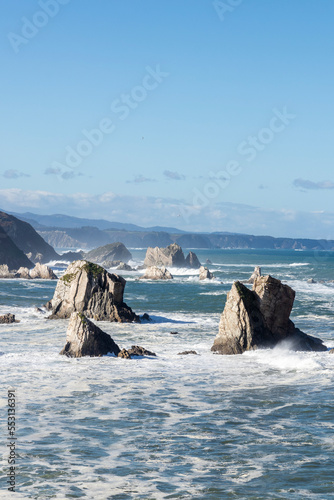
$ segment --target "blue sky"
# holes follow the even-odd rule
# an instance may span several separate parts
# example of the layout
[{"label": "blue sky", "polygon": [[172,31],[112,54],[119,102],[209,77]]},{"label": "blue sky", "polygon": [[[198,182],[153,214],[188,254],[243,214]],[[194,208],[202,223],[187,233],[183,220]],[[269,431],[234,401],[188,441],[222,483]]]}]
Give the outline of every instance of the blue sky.
[{"label": "blue sky", "polygon": [[149,226],[159,224],[200,231],[231,231],[282,236],[334,238],[333,105],[334,70],[333,65],[334,40],[333,33],[334,3],[330,0],[228,0],[219,2],[184,0],[49,0],[8,2],[1,0],[0,45],[2,76],[0,84],[2,149],[0,169],[0,208],[17,212],[60,213],[85,217],[97,217]]}]

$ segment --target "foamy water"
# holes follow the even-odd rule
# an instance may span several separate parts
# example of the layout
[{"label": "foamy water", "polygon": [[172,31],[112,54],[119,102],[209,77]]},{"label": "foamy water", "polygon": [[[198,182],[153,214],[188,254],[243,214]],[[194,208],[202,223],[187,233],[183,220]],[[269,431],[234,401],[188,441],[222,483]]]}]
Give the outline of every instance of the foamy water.
[{"label": "foamy water", "polygon": [[[157,358],[125,360],[112,357],[71,359],[58,355],[65,343],[67,320],[50,321],[36,308],[51,298],[56,282],[49,281],[0,280],[0,314],[13,311],[21,322],[13,325],[0,325],[1,411],[5,413],[7,386],[14,386],[17,392],[17,433],[18,443],[17,498],[154,499],[268,499],[334,498],[332,481],[334,408],[332,402],[334,356],[327,353],[294,353],[279,345],[276,349],[254,351],[235,356],[220,356],[210,352],[231,281],[248,278],[254,266],[262,260],[273,276],[282,277],[286,272],[293,273],[285,281],[298,289],[292,320],[304,331],[322,337],[328,347],[334,347],[333,302],[333,287],[325,283],[306,284],[310,271],[315,279],[333,279],[333,260],[318,264],[302,252],[249,253],[249,266],[239,267],[237,260],[247,260],[247,253],[198,251],[202,263],[207,257],[218,264],[209,267],[217,276],[216,282],[200,282],[196,273],[182,271],[171,282],[147,282],[137,279],[141,273],[135,273],[126,285],[125,300],[137,313],[149,313],[154,322],[137,325],[98,323],[122,347],[128,348],[135,343],[157,353]],[[7,449],[2,442],[2,467],[6,474]],[[0,498],[9,498],[3,479]],[[185,350],[196,350],[197,355],[178,355]],[[139,251],[133,258],[140,262],[142,255]],[[6,429],[2,418],[2,428],[5,436]]]}]

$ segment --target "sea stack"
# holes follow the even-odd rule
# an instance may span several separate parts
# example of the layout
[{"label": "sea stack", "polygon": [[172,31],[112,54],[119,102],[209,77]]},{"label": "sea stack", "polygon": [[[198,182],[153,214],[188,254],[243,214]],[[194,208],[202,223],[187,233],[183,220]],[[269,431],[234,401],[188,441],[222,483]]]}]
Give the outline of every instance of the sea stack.
[{"label": "sea stack", "polygon": [[123,322],[140,322],[139,318],[123,300],[124,289],[126,282],[124,278],[115,274],[108,273],[105,269],[98,265],[84,260],[79,260],[70,264],[64,274],[58,281],[57,286],[52,299],[45,306],[52,312],[48,319],[69,318],[73,312],[80,312],[93,319],[102,321]]},{"label": "sea stack", "polygon": [[231,290],[228,294],[224,310],[221,316],[218,333],[211,350],[220,354],[240,354],[246,351],[261,348],[272,348],[281,342],[290,349],[298,351],[327,351],[326,347],[320,339],[308,335],[300,331],[289,318],[295,297],[295,291],[287,285],[282,284],[281,281],[270,276],[262,276],[255,279],[252,291],[238,281],[233,284]]}]

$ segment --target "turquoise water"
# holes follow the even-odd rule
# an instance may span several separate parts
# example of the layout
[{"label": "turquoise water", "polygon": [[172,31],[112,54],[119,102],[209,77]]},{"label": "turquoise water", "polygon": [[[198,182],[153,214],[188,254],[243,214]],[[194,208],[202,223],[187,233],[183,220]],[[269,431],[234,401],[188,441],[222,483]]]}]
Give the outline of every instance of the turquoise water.
[{"label": "turquoise water", "polygon": [[[0,280],[0,313],[13,312],[21,322],[13,325],[0,325],[1,415],[6,413],[7,386],[15,387],[17,395],[17,498],[146,499],[333,499],[334,423],[333,387],[334,375],[334,356],[327,353],[295,353],[280,349],[255,351],[238,356],[215,356],[210,350],[218,330],[219,319],[232,281],[248,279],[255,265],[261,265],[263,273],[282,279],[297,291],[292,320],[305,332],[322,338],[328,347],[334,347],[334,282],[334,253],[217,250],[195,250],[202,263],[209,257],[216,281],[199,283],[197,271],[170,269],[175,279],[171,282],[137,281],[139,273],[126,273],[125,301],[138,313],[148,312],[155,322],[138,325],[98,323],[122,348],[137,344],[157,353],[157,359],[124,360],[111,357],[68,359],[58,354],[65,343],[67,320],[47,321],[44,314],[34,309],[52,297],[55,285],[52,281]],[[2,471],[0,498],[8,498],[4,476],[7,472],[8,451],[3,441],[1,445]],[[145,251],[132,249],[135,264],[143,261]],[[196,350],[198,355],[179,356],[179,351]],[[7,436],[6,421],[1,417],[1,434]],[[312,277],[317,283],[306,283]]]}]

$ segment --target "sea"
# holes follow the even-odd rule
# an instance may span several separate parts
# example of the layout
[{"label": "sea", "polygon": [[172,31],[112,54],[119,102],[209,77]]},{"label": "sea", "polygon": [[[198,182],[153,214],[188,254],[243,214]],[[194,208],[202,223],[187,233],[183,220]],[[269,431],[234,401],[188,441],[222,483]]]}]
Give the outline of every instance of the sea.
[{"label": "sea", "polygon": [[[57,281],[39,280],[0,280],[0,314],[14,313],[19,323],[0,326],[1,408],[1,475],[0,498],[31,499],[153,500],[168,499],[206,500],[235,499],[334,499],[334,356],[328,352],[293,352],[280,347],[227,356],[212,353],[210,349],[216,336],[227,293],[235,280],[248,280],[256,264],[261,266],[262,273],[279,279],[297,291],[291,318],[302,331],[321,338],[329,349],[334,347],[334,252],[279,250],[202,249],[195,251],[202,264],[209,260],[208,268],[216,275],[214,280],[199,281],[197,270],[171,268],[174,279],[170,281],[147,281],[138,279],[144,271],[122,272],[126,280],[124,300],[138,314],[148,313],[153,321],[140,324],[97,323],[122,349],[138,345],[156,353],[156,357],[146,357],[129,360],[112,357],[70,359],[59,354],[65,343],[68,320],[48,320],[42,307],[53,295]],[[8,389],[15,397],[15,435],[8,435]],[[15,458],[15,494],[8,490],[10,473],[9,457]],[[133,266],[143,264],[145,249],[131,249]],[[66,268],[54,262],[53,267],[60,277]],[[178,354],[194,350],[197,354]]]}]

